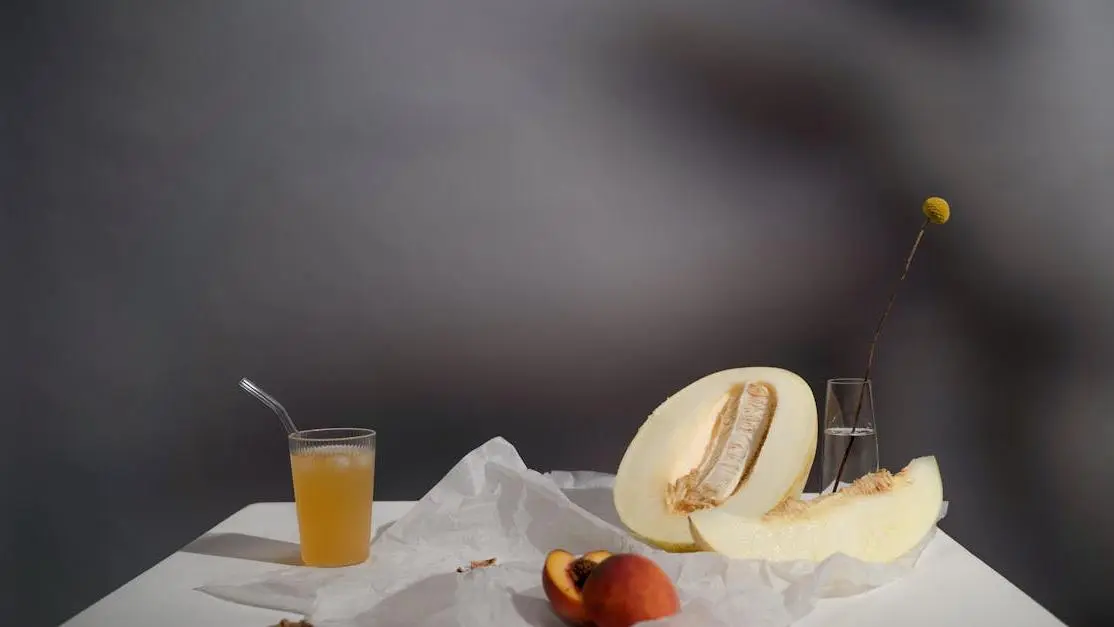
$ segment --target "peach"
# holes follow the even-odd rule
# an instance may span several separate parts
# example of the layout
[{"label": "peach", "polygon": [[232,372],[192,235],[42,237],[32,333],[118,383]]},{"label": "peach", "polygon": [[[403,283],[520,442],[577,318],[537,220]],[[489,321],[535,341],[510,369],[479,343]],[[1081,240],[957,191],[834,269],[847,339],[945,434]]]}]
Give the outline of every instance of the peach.
[{"label": "peach", "polygon": [[611,555],[608,551],[599,550],[587,553],[579,558],[562,549],[556,549],[549,552],[545,561],[542,576],[543,589],[551,605],[558,616],[574,624],[586,625],[588,621],[585,613],[581,590],[590,574],[598,564],[606,560]]},{"label": "peach", "polygon": [[679,598],[673,583],[661,568],[649,558],[635,554],[617,554],[610,557],[593,569],[582,590],[583,604],[587,619],[599,627],[629,627],[639,622],[662,618],[676,614],[680,609]]}]

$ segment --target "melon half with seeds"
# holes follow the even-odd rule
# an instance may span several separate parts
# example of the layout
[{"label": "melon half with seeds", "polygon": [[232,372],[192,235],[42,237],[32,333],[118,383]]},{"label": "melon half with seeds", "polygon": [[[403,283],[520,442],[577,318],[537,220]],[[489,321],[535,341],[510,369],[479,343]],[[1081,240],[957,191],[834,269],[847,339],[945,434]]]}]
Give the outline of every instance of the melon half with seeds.
[{"label": "melon half with seeds", "polygon": [[720,371],[697,380],[668,398],[651,413],[630,442],[617,471],[614,486],[614,503],[620,520],[635,537],[665,550],[678,552],[699,550],[690,531],[688,516],[697,511],[720,511],[737,516],[760,517],[783,501],[800,496],[815,458],[818,428],[816,403],[810,387],[801,377],[787,370],[769,367],[747,367]]},{"label": "melon half with seeds", "polygon": [[748,558],[774,561],[805,560],[819,562],[838,552],[868,562],[890,562],[917,546],[937,523],[943,502],[942,480],[934,456],[916,458],[895,476],[884,469],[864,476],[834,494],[827,494],[808,501],[787,501],[758,519],[740,517],[716,511],[701,511],[690,515],[691,530],[700,548],[720,553],[733,558]]}]

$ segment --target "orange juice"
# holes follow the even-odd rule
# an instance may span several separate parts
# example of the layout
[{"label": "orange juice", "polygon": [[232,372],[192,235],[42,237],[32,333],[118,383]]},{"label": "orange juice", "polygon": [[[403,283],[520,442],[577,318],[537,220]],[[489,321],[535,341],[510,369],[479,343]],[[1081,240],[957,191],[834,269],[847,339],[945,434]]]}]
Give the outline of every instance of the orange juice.
[{"label": "orange juice", "polygon": [[374,475],[374,450],[357,446],[325,445],[296,451],[291,453],[291,464],[302,557],[304,565],[328,567],[361,563],[368,558],[371,533]]}]

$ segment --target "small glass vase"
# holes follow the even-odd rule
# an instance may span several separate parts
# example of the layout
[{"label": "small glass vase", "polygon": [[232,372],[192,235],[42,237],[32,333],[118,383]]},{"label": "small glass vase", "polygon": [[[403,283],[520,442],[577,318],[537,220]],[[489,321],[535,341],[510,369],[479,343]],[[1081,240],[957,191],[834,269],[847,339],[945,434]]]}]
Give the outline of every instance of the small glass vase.
[{"label": "small glass vase", "polygon": [[[873,395],[871,381],[860,378],[834,378],[827,381],[825,407],[823,420],[822,481],[822,494],[832,492],[849,484],[858,478],[879,469],[879,458]],[[839,473],[839,487],[833,487]],[[840,474],[840,464],[844,466]]]}]

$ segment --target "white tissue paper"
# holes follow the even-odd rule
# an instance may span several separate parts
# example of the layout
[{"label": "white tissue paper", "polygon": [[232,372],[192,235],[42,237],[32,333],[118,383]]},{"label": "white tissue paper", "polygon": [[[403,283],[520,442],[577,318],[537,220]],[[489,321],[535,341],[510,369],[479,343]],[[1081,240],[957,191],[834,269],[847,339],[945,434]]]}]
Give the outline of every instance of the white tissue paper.
[{"label": "white tissue paper", "polygon": [[[248,579],[215,581],[198,589],[226,601],[302,614],[317,627],[474,627],[565,626],[551,610],[540,584],[545,553],[557,547],[578,554],[597,549],[644,554],[654,559],[675,582],[683,606],[678,615],[641,624],[649,627],[726,627],[744,624],[753,627],[783,627],[810,612],[818,598],[856,594],[887,583],[909,572],[934,533],[935,528],[909,554],[890,564],[872,564],[838,554],[820,563],[735,560],[712,553],[670,554],[643,544],[626,534],[616,516],[611,496],[612,474],[556,471],[544,475],[529,469],[509,442],[496,437],[468,454],[407,513],[375,538],[368,563],[336,570],[290,566]],[[494,565],[457,572],[458,567],[495,557]]]}]

